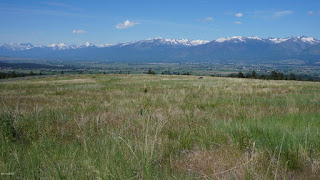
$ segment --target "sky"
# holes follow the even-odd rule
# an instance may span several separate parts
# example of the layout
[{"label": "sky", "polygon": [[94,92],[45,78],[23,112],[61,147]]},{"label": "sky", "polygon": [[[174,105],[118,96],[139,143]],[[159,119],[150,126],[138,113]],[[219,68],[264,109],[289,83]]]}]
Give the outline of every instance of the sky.
[{"label": "sky", "polygon": [[54,43],[76,44],[78,45],[90,42],[97,45],[102,44],[110,44],[134,41],[157,37],[187,39],[213,40],[224,37],[239,36],[258,36],[262,38],[275,37],[282,38],[294,36],[310,36],[320,39],[320,0],[150,0],[146,1],[136,0],[74,0],[54,1],[46,0],[41,1],[31,0],[0,0],[0,44],[9,43],[31,43],[35,45],[44,45]]}]

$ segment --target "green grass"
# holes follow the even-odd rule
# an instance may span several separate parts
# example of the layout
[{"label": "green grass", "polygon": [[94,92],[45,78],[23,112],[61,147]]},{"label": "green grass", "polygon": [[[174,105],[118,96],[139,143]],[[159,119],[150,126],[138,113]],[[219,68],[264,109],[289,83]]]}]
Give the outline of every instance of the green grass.
[{"label": "green grass", "polygon": [[288,81],[270,81],[243,79],[205,77],[201,79],[195,76],[131,75],[69,75],[71,76],[52,77],[0,83],[0,133],[0,173],[16,173],[12,176],[4,175],[0,178],[29,179],[86,179],[90,178],[107,179],[190,179],[194,178],[233,179],[284,179],[299,178],[316,179],[320,174],[320,83]]}]

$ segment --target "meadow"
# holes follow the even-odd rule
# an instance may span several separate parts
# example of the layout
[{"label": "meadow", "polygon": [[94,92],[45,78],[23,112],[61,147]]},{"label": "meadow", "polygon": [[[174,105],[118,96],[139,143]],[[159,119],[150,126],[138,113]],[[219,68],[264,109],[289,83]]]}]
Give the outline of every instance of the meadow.
[{"label": "meadow", "polygon": [[0,82],[0,173],[14,173],[9,175],[1,174],[0,179],[208,179],[317,179],[320,175],[320,82],[282,81],[214,77],[163,75],[82,75],[63,75],[32,79]]}]

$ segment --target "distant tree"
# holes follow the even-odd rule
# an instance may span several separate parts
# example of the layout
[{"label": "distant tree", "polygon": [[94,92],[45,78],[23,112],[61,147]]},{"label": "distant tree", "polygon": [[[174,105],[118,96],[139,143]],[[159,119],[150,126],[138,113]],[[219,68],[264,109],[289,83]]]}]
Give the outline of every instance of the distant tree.
[{"label": "distant tree", "polygon": [[64,74],[64,71],[61,71],[61,74]]},{"label": "distant tree", "polygon": [[279,73],[277,74],[278,76],[278,80],[285,80],[285,77],[283,73]]},{"label": "distant tree", "polygon": [[263,74],[262,73],[259,77],[259,79],[266,79],[266,76]]},{"label": "distant tree", "polygon": [[251,74],[251,78],[252,78],[256,79],[257,77],[257,75],[255,71],[253,70]]},{"label": "distant tree", "polygon": [[43,75],[41,70],[39,74],[40,76]]},{"label": "distant tree", "polygon": [[149,69],[146,74],[155,74],[155,72],[153,70]]},{"label": "distant tree", "polygon": [[32,76],[34,75],[33,71],[30,71],[29,75]]},{"label": "distant tree", "polygon": [[105,70],[103,73],[104,74],[106,74]]},{"label": "distant tree", "polygon": [[278,80],[278,75],[276,71],[272,71],[270,75],[270,79],[274,80]]},{"label": "distant tree", "polygon": [[15,69],[11,74],[11,76],[14,77],[12,78],[17,77],[17,75],[15,71]]},{"label": "distant tree", "polygon": [[181,74],[183,75],[192,75],[188,72],[184,73]]},{"label": "distant tree", "polygon": [[237,76],[239,78],[244,78],[244,74],[240,71]]},{"label": "distant tree", "polygon": [[307,81],[314,81],[312,77],[311,77],[307,79],[309,80]]},{"label": "distant tree", "polygon": [[80,69],[79,74],[83,74],[83,71],[81,70]]},{"label": "distant tree", "polygon": [[300,75],[297,80],[299,81],[303,81],[302,77]]},{"label": "distant tree", "polygon": [[294,73],[290,73],[289,78],[289,80],[296,80],[296,77]]},{"label": "distant tree", "polygon": [[1,73],[0,71],[0,79],[2,79],[6,78],[6,74],[5,73]]},{"label": "distant tree", "polygon": [[161,75],[164,75],[164,72],[162,70]]}]

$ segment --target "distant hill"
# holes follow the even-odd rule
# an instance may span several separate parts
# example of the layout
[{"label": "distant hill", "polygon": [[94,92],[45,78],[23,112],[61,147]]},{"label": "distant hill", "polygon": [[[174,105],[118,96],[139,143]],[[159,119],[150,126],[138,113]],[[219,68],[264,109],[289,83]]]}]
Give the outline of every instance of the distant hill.
[{"label": "distant hill", "polygon": [[89,43],[80,46],[72,45],[67,45],[63,43],[40,46],[35,46],[29,43],[8,44],[0,45],[0,56],[9,56],[29,58],[60,59],[58,60],[104,60],[115,61],[144,62],[182,62],[186,61],[209,62],[215,62],[222,61],[235,62],[239,61],[244,62],[258,62],[265,63],[278,60],[297,59],[305,61],[312,64],[320,61],[320,41],[311,37],[270,38],[264,39],[257,37],[244,37],[236,36],[234,37],[221,38],[213,41],[180,39],[172,39],[156,38],[127,43],[96,45]]}]

